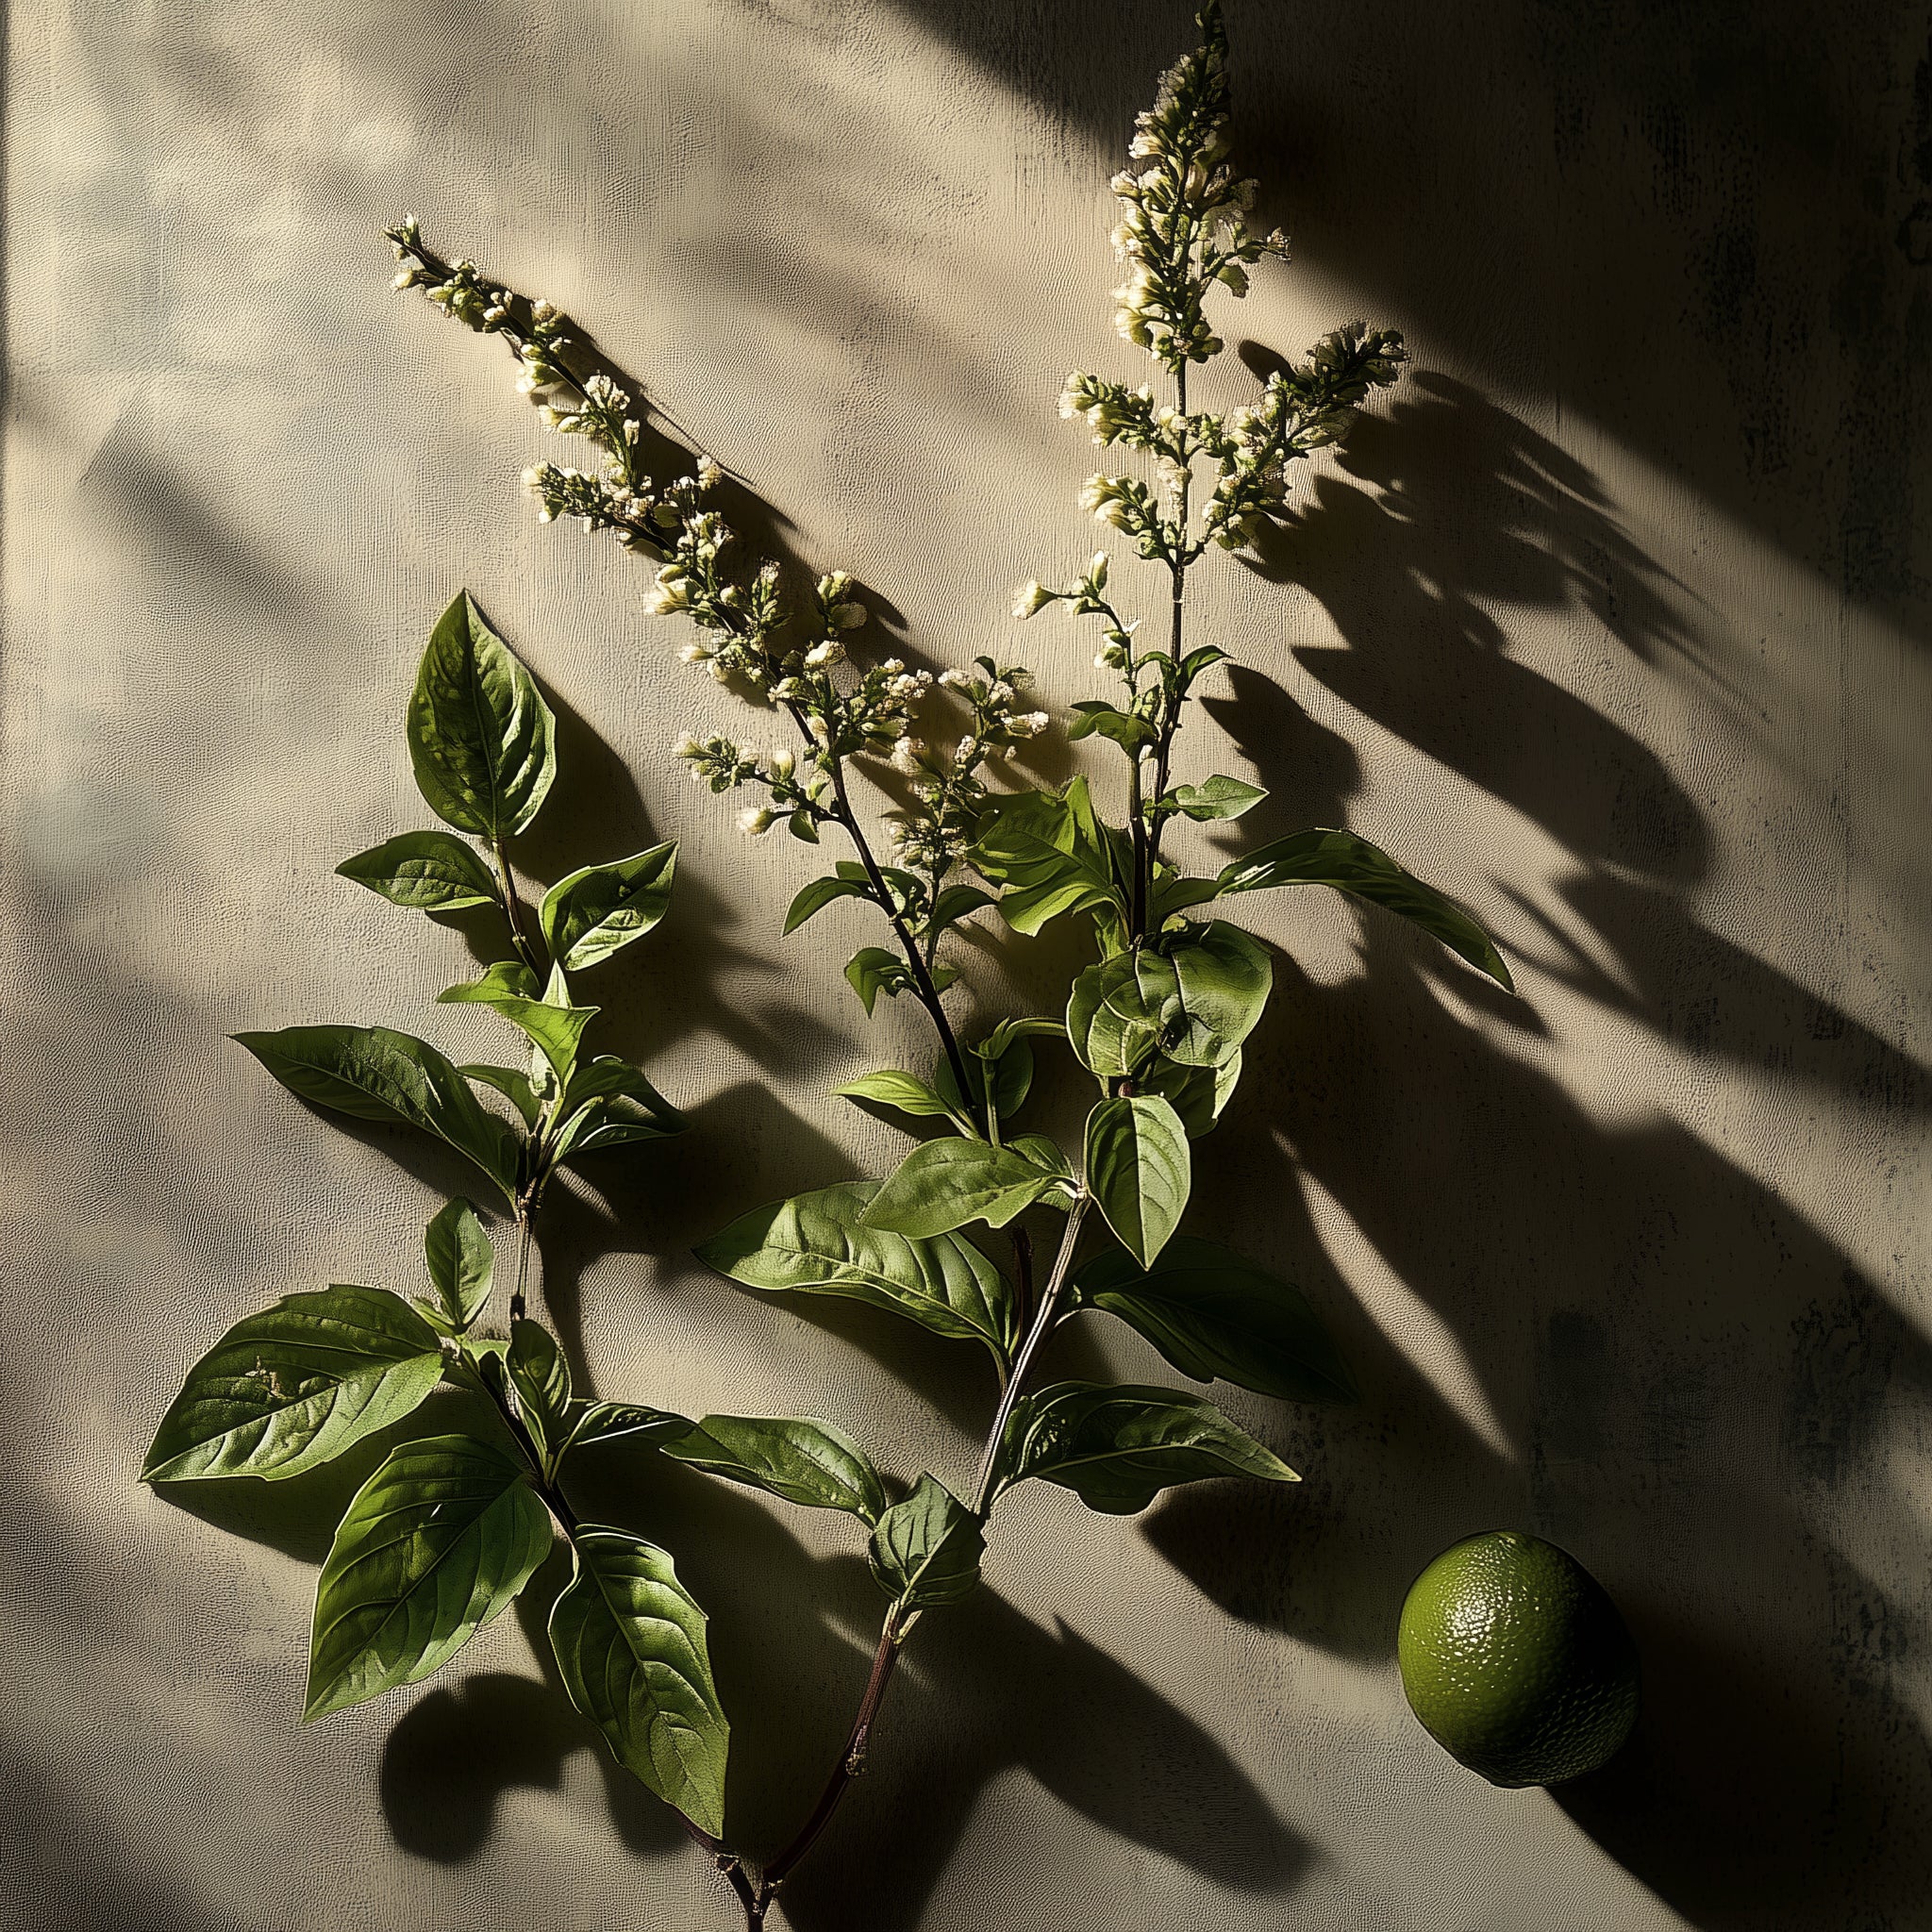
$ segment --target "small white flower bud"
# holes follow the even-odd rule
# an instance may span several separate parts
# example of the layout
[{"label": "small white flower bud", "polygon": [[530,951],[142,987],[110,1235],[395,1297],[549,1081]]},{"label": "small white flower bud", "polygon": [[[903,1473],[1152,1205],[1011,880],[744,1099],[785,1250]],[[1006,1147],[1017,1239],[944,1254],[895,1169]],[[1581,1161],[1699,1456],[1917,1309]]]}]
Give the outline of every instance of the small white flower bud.
[{"label": "small white flower bud", "polygon": [[778,748],[772,752],[769,761],[769,769],[774,778],[782,781],[790,781],[795,770],[795,754],[789,748]]},{"label": "small white flower bud", "polygon": [[1044,589],[1037,579],[1030,580],[1020,589],[1012,608],[1012,615],[1015,620],[1023,621],[1032,616],[1053,600],[1053,593]]},{"label": "small white flower bud", "polygon": [[777,816],[770,807],[757,807],[748,808],[740,814],[737,822],[740,831],[750,837],[762,836],[770,827]]}]

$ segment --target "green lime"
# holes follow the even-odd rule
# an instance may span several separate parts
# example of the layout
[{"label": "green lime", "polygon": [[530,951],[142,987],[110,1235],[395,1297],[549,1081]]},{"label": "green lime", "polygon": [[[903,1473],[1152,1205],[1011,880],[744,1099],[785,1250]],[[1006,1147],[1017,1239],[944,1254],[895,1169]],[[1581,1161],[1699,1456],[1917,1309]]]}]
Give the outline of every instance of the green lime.
[{"label": "green lime", "polygon": [[1399,1619],[1398,1652],[1405,1694],[1420,1722],[1449,1754],[1500,1787],[1552,1785],[1594,1771],[1616,1754],[1630,1734],[1639,1709],[1639,1666],[1636,1649],[1613,1601],[1571,1555],[1534,1535],[1495,1530],[1459,1541],[1432,1561],[1410,1589]]}]

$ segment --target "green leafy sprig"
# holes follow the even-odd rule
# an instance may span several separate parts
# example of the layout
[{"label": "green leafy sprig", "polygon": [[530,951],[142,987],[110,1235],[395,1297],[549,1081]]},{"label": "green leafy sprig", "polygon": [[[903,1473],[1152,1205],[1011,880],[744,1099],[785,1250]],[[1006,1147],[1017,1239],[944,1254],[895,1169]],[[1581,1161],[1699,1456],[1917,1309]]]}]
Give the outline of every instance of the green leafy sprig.
[{"label": "green leafy sprig", "polygon": [[[774,559],[751,559],[716,504],[724,472],[702,453],[689,474],[662,482],[648,474],[641,431],[644,404],[589,360],[564,316],[545,300],[526,300],[461,259],[451,263],[429,250],[413,215],[386,232],[402,264],[395,286],[419,289],[447,315],[475,332],[501,336],[519,361],[518,390],[538,405],[548,427],[586,439],[604,458],[595,473],[540,461],[524,477],[544,521],[573,518],[660,562],[648,608],[690,620],[699,633],[678,655],[791,719],[798,743],[764,751],[717,733],[681,735],[673,750],[715,794],[750,787],[766,797],[739,812],[740,830],[756,838],[782,822],[795,838],[816,845],[828,826],[847,838],[857,857],[800,897],[835,884],[812,908],[847,896],[872,904],[886,919],[895,945],[860,949],[846,975],[871,1014],[878,997],[911,993],[927,1013],[958,1083],[967,1082],[967,1065],[941,997],[958,974],[937,957],[943,938],[988,902],[974,888],[946,884],[962,863],[972,825],[988,796],[983,772],[1046,728],[1047,715],[1025,705],[1026,672],[980,659],[977,676],[948,671],[937,682],[968,710],[965,730],[938,749],[914,732],[915,713],[935,691],[933,675],[892,656],[864,667],[851,662],[850,641],[868,616],[854,576],[839,570],[795,585]],[[881,760],[911,783],[912,801],[887,819],[897,865],[881,863],[849,793],[848,772],[854,760]]]},{"label": "green leafy sprig", "polygon": [[[503,336],[546,424],[599,452],[590,471],[540,462],[525,476],[544,520],[575,517],[657,563],[650,606],[695,626],[681,656],[791,720],[797,743],[767,752],[714,732],[675,745],[693,779],[720,795],[752,787],[743,830],[844,835],[853,853],[796,894],[788,934],[843,899],[874,906],[893,941],[857,952],[845,974],[863,1004],[910,991],[936,1028],[937,1065],[874,1070],[838,1091],[931,1130],[883,1179],[855,1179],[750,1210],[699,1247],[701,1259],[751,1292],[842,1296],[988,1352],[997,1388],[975,1471],[897,1482],[847,1432],[816,1419],[704,1415],[578,1397],[568,1361],[525,1300],[533,1220],[549,1178],[566,1161],[683,1124],[635,1067],[583,1052],[595,1015],[571,983],[661,919],[675,858],[669,846],[570,874],[531,912],[519,898],[509,847],[541,808],[554,774],[554,732],[541,692],[465,597],[439,624],[409,709],[410,749],[422,792],[450,830],[404,834],[345,863],[343,874],[399,904],[439,913],[496,907],[507,954],[443,999],[491,1008],[527,1040],[526,1064],[456,1066],[425,1042],[382,1028],[295,1028],[243,1040],[293,1091],[334,1110],[417,1126],[465,1155],[505,1198],[520,1235],[508,1333],[487,1331],[495,1251],[475,1209],[454,1202],[427,1230],[428,1297],[351,1287],[291,1296],[224,1336],[164,1418],[145,1472],[151,1480],[295,1476],[410,1417],[442,1380],[487,1398],[491,1428],[401,1443],[348,1508],[322,1578],[311,1657],[310,1714],[341,1708],[435,1671],[522,1590],[560,1530],[574,1559],[549,1629],[563,1684],[621,1761],[681,1813],[757,1929],[864,1767],[901,1653],[926,1614],[972,1595],[998,1502],[1037,1477],[1106,1515],[1136,1513],[1172,1485],[1231,1476],[1291,1483],[1295,1472],[1193,1390],[1045,1378],[1053,1335],[1087,1311],[1125,1323],[1183,1376],[1299,1403],[1353,1399],[1355,1382],[1306,1294],[1185,1225],[1199,1143],[1222,1119],[1272,989],[1273,957],[1251,934],[1200,909],[1250,891],[1315,883],[1405,918],[1507,988],[1508,970],[1479,923],[1376,848],[1343,829],[1298,831],[1191,877],[1162,850],[1172,822],[1236,822],[1264,794],[1224,773],[1177,778],[1175,748],[1191,697],[1228,653],[1187,639],[1187,577],[1214,549],[1240,550],[1282,512],[1295,464],[1334,444],[1406,358],[1398,334],[1349,324],[1230,413],[1191,410],[1188,374],[1224,350],[1213,315],[1286,241],[1248,225],[1256,188],[1229,166],[1227,47],[1217,0],[1206,0],[1199,46],[1166,74],[1117,179],[1118,330],[1156,362],[1170,394],[1075,372],[1060,407],[1142,468],[1091,478],[1084,507],[1166,575],[1164,641],[1145,645],[1103,550],[1066,586],[1025,585],[1016,619],[1056,604],[1101,627],[1097,663],[1120,689],[1076,705],[1068,736],[1107,740],[1127,760],[1118,824],[1085,774],[1056,789],[995,790],[987,780],[1048,724],[1025,700],[1025,672],[990,656],[934,679],[896,659],[851,661],[866,605],[846,572],[797,582],[775,561],[747,557],[722,512],[722,471],[708,456],[666,480],[646,460],[645,405],[591,357],[559,311],[428,251],[413,217],[389,232],[410,287],[471,330]],[[664,1552],[627,1530],[580,1523],[562,1488],[576,1455],[623,1438],[710,1477],[853,1520],[888,1608],[851,1733],[802,1824],[761,1866],[724,1847],[725,1702],[711,1675],[703,1616]],[[945,936],[992,908],[1019,937],[1084,918],[1093,949],[1052,1015],[1013,1015],[963,1041],[946,1012]],[[1062,1046],[1095,1086],[1076,1147],[1024,1127],[1040,1041]],[[909,788],[882,864],[850,799],[849,772],[886,765]],[[981,1224],[1009,1239],[1010,1275],[972,1237]],[[1033,1282],[1033,1229],[1053,1239],[1046,1279]],[[941,702],[961,708],[943,734],[925,722]]]}]

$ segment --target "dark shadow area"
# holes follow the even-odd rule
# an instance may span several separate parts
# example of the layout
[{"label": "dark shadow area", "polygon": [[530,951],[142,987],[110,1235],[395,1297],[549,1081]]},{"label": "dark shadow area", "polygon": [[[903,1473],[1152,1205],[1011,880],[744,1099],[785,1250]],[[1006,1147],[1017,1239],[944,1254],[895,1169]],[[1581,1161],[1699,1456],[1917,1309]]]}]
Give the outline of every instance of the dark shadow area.
[{"label": "dark shadow area", "polygon": [[1288,1890],[1309,1860],[1309,1848],[1274,1811],[1208,1730],[1141,1676],[1065,1625],[1043,1630],[988,1589],[959,1610],[936,1614],[909,1655],[872,1752],[874,1774],[918,1796],[919,1829],[908,1830],[898,1807],[858,1790],[832,1828],[836,1835],[785,1887],[785,1916],[803,1932],[827,1932],[862,1924],[884,1932],[913,1932],[983,1787],[1008,1768],[1022,1768],[1061,1803],[1129,1842],[1178,1862],[1216,1885],[1265,1897]]},{"label": "dark shadow area", "polygon": [[[864,1923],[897,1932],[915,1926],[981,1788],[1007,1769],[1024,1768],[1058,1799],[1127,1840],[1184,1862],[1216,1883],[1261,1894],[1284,1890],[1307,1855],[1207,1730],[1125,1667],[1070,1630],[1042,1631],[988,1590],[967,1612],[933,1614],[908,1660],[874,1747],[874,1771],[920,1790],[925,1830],[908,1833],[868,1789],[855,1792],[825,1849],[786,1887],[787,1922],[808,1928]],[[732,1686],[734,1842],[769,1849],[795,1828],[803,1797],[819,1786],[847,1728],[882,1602],[858,1557],[815,1556],[789,1531],[788,1519],[747,1495],[656,1458],[615,1449],[580,1461],[573,1491],[589,1517],[628,1524],[678,1551],[679,1574],[712,1610],[708,1642],[720,1680]],[[482,1849],[504,1792],[514,1787],[557,1790],[571,1752],[592,1749],[607,1776],[614,1824],[634,1855],[660,1857],[685,1842],[669,1813],[610,1762],[593,1730],[569,1708],[546,1649],[542,1623],[564,1573],[558,1561],[536,1578],[517,1606],[544,1680],[490,1673],[424,1695],[390,1734],[382,1783],[384,1810],[399,1844],[419,1856],[458,1864]],[[771,1603],[792,1606],[782,1644],[772,1641]],[[1103,1728],[1115,1748],[1096,1754],[1091,1740]]]},{"label": "dark shadow area", "polygon": [[[1293,13],[1237,0],[1229,8],[1237,163],[1261,177],[1261,214],[1291,230],[1298,259],[1360,290],[1371,320],[1425,327],[1431,341],[1523,390],[1553,395],[1855,595],[1886,601],[1924,592],[1924,466],[1914,425],[1924,421],[1932,329],[1932,57],[1924,9],[1870,0],[1824,11],[1801,0],[1727,0],[1690,9],[1631,0],[1553,6],[1524,0],[1476,12],[1409,0],[1374,11],[1325,5]],[[1076,125],[1111,163],[1161,68],[1191,44],[1191,8],[1169,0],[896,1],[904,11],[1034,103],[1048,126]],[[1105,299],[1095,298],[1088,340],[1106,341]]]},{"label": "dark shadow area", "polygon": [[[1363,915],[1364,977],[1323,988],[1283,969],[1242,1087],[1250,1107],[1266,1103],[1276,1135],[1237,1141],[1204,1200],[1284,1202],[1257,1253],[1306,1284],[1341,1339],[1364,1388],[1362,1407],[1282,1418],[1251,1400],[1229,1403],[1311,1479],[1296,1491],[1216,1484],[1172,1494],[1148,1520],[1149,1537],[1224,1609],[1359,1659],[1390,1656],[1407,1586],[1440,1548],[1479,1528],[1528,1526],[1579,1554],[1624,1605],[1646,1661],[1646,1714],[1639,1740],[1610,1770],[1561,1794],[1570,1813],[1644,1882],[1703,1927],[1854,1924],[1831,1913],[1902,1909],[1932,1848],[1932,1754],[1907,1693],[1906,1660],[1924,1638],[1920,1617],[1835,1547],[1831,1529],[1856,1502],[1862,1536],[1888,1549],[1923,1542],[1910,1494],[1873,1476],[1895,1415],[1932,1395],[1932,1350],[1823,1234],[1705,1143],[1670,1121],[1606,1128],[1542,1072],[1494,1054],[1444,1009],[1431,984],[1447,968],[1374,913]],[[1348,1307],[1296,1202],[1296,1170],[1313,1178],[1457,1340],[1510,1455],[1429,1391],[1378,1324]],[[1459,1097],[1459,1105],[1418,1112],[1415,1093]]]}]

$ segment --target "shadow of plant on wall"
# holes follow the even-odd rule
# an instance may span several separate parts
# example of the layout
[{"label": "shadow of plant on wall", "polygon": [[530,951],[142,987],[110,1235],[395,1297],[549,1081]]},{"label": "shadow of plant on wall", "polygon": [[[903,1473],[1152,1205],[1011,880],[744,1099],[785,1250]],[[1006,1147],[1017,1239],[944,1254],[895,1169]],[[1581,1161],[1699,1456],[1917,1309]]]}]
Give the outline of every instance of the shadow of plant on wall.
[{"label": "shadow of plant on wall", "polygon": [[[1309,1476],[1293,1496],[1199,1491],[1168,1499],[1147,1526],[1150,1539],[1227,1610],[1357,1658],[1383,1656],[1407,1585],[1450,1532],[1521,1521],[1588,1554],[1628,1611],[1645,1657],[1645,1714],[1635,1744],[1608,1769],[1555,1793],[1563,1809],[1657,1892],[1702,1925],[1809,1924],[1836,1901],[1899,1910],[1917,1895],[1932,1779],[1903,1670],[1919,1621],[1859,1560],[1918,1544],[1918,1511],[1881,1459],[1932,1388],[1928,1344],[1821,1229],[1698,1134],[1661,1115],[1616,1125],[1592,1116],[1535,1057],[1491,1050],[1442,999],[1426,956],[1387,928],[1363,924],[1360,976],[1324,985],[1296,974],[1250,1049],[1276,1145],[1243,1137],[1211,1183],[1229,1215],[1256,1198],[1293,1203],[1275,1240],[1284,1272],[1313,1286],[1331,1278],[1313,1216],[1341,1210],[1386,1269],[1453,1334],[1480,1401],[1447,1404],[1374,1321],[1357,1320],[1343,1338],[1369,1391],[1361,1412],[1293,1424],[1282,1448]],[[1341,479],[1321,476],[1265,570],[1320,601],[1345,646],[1294,650],[1304,671],[1376,723],[1534,819],[1575,861],[1556,890],[1589,925],[1587,945],[1546,926],[1544,972],[1677,1052],[1774,1074],[1796,1096],[1809,1086],[1899,1122],[1924,1113],[1924,1068],[1837,1007],[1708,929],[1692,910],[1709,858],[1698,808],[1651,751],[1541,674],[1509,656],[1507,613],[1570,610],[1638,657],[1697,652],[1694,613],[1624,536],[1593,478],[1513,416],[1459,384],[1427,375],[1350,442]],[[1281,733],[1242,732],[1264,782],[1285,790],[1307,761],[1345,792],[1351,777],[1328,733],[1278,693]],[[1458,1095],[1454,1110],[1414,1106],[1415,1095]],[[1246,688],[1225,723],[1256,710]]]}]

